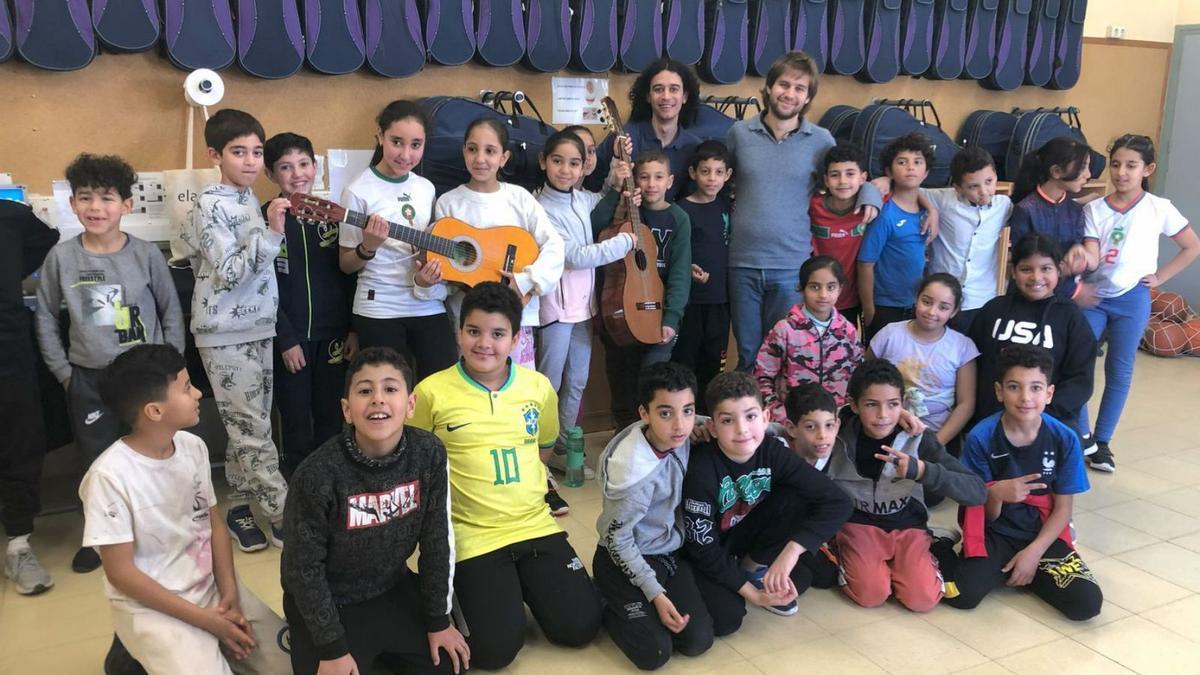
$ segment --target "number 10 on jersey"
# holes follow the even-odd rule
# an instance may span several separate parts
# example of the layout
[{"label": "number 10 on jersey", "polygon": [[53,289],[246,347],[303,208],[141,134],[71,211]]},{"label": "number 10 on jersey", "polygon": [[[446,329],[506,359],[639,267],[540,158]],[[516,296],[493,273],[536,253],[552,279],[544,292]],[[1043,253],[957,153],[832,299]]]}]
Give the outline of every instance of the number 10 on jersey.
[{"label": "number 10 on jersey", "polygon": [[518,458],[515,447],[491,449],[490,453],[493,460],[495,475],[494,485],[501,485],[520,482]]}]

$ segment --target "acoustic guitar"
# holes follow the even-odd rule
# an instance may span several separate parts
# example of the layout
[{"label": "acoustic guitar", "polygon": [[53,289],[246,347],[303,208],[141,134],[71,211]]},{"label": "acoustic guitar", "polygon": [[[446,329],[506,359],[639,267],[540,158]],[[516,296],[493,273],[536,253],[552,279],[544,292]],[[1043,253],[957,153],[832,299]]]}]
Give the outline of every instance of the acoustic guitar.
[{"label": "acoustic guitar", "polygon": [[[501,272],[518,273],[538,258],[539,248],[530,232],[516,226],[504,226],[481,229],[447,216],[437,220],[424,230],[388,222],[388,237],[411,245],[426,252],[427,259],[442,261],[442,279],[471,286],[487,281],[507,283]],[[294,193],[289,197],[292,212],[301,220],[342,224],[362,229],[367,225],[368,215],[345,208],[331,201],[300,193]]]},{"label": "acoustic guitar", "polygon": [[[623,259],[602,267],[603,281],[600,302],[603,325],[609,336],[617,345],[656,344],[662,342],[662,323],[664,304],[664,285],[657,269],[657,245],[650,229],[641,223],[638,208],[630,199],[626,201],[628,221],[614,223],[599,233],[599,240],[604,241],[624,232],[632,235],[635,245]],[[610,97],[604,97],[602,105],[605,124],[613,134],[615,149],[623,151],[622,144],[619,139],[624,133],[615,102]],[[633,194],[634,182],[632,177],[624,179],[623,191]]]}]

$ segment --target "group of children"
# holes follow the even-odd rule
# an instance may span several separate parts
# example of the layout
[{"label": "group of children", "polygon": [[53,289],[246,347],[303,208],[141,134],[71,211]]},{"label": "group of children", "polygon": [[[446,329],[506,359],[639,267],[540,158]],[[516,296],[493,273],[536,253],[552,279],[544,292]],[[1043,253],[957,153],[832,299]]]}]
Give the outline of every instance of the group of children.
[{"label": "group of children", "polygon": [[[720,141],[698,143],[686,164],[691,191],[682,198],[674,158],[654,148],[597,167],[595,139],[583,126],[554,133],[539,158],[546,184],[535,195],[498,179],[510,147],[505,126],[481,118],[468,126],[462,147],[470,181],[436,199],[432,183],[417,174],[429,121],[415,102],[395,101],[379,112],[374,161],[340,196],[345,207],[371,215],[363,228],[298,221],[286,197],[311,190],[316,168],[312,144],[296,133],[270,137],[248,113],[222,109],[205,126],[206,143],[222,182],[203,191],[178,238],[195,279],[190,329],[227,434],[228,507],[220,519],[203,441],[183,430],[197,423],[199,394],[183,362],[184,314],[161,252],[118,228],[130,206],[134,172],[119,158],[82,155],[66,171],[84,233],[51,249],[31,229],[18,270],[42,269],[36,327],[45,362],[67,390],[75,434],[91,465],[80,489],[86,523],[76,571],[103,566],[119,643],[148,671],[355,673],[382,657],[418,670],[500,669],[512,662],[523,643],[526,605],[550,642],[587,645],[603,626],[636,666],[653,670],[676,651],[695,656],[741,626],[747,603],[787,616],[805,589],[839,587],[860,606],[877,606],[892,595],[913,611],[974,606],[997,584],[1026,586],[1074,620],[1100,612],[1101,591],[1073,548],[1070,498],[1089,487],[1083,466],[1113,471],[1110,441],[1130,384],[1133,351],[1148,316],[1148,292],[1200,254],[1200,241],[1169,202],[1145,192],[1155,155],[1145,137],[1122,136],[1110,150],[1114,193],[1084,206],[1072,199],[1087,179],[1086,145],[1056,140],[1026,160],[1015,203],[998,194],[991,156],[969,147],[953,159],[951,189],[922,190],[934,150],[922,135],[902,136],[882,153],[887,175],[868,183],[865,158],[853,146],[835,145],[821,157],[809,207],[814,251],[795,280],[802,299],[766,334],[754,360],[724,374],[728,331],[732,155]],[[603,342],[616,432],[597,462],[603,500],[591,578],[554,517],[568,511],[547,468],[564,466],[566,432],[579,418],[594,329]],[[660,343],[619,347],[596,321],[599,267],[623,258],[635,245],[627,233],[600,241],[600,233],[632,207],[654,234],[666,294]],[[524,270],[464,292],[413,247],[387,237],[389,224],[422,229],[448,215],[482,228],[513,224],[532,233],[540,253]],[[230,540],[245,551],[280,546],[286,624],[236,582]],[[46,591],[53,583],[27,544],[33,517],[6,504],[7,573],[22,594]],[[1093,436],[1086,419],[1097,339],[1107,332],[1106,389]],[[928,508],[947,497],[962,505],[963,545],[928,528]],[[998,296],[996,240],[1012,222],[1012,284]],[[868,226],[856,210],[866,185],[890,195]],[[264,166],[281,195],[260,206],[251,188]],[[1159,233],[1173,237],[1183,250],[1166,266],[1156,266]],[[282,452],[270,440],[273,404],[282,417]],[[605,176],[602,194],[582,189],[596,168]],[[57,319],[66,304],[69,348]],[[250,504],[256,504],[269,525],[260,530]],[[416,573],[406,563],[420,549]]]}]

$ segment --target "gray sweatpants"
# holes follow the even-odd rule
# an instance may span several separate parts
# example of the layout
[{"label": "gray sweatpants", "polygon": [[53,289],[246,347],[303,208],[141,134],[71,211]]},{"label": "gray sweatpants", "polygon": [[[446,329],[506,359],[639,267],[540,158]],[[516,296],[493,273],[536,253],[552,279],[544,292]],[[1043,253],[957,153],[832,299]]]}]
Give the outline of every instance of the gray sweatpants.
[{"label": "gray sweatpants", "polygon": [[272,402],[273,368],[273,338],[246,343],[216,347],[202,347],[198,350],[211,384],[219,413],[229,439],[226,451],[225,474],[231,490],[227,499],[231,506],[247,504],[252,500],[258,503],[263,513],[273,522],[281,520],[287,493],[287,487],[280,471],[278,452],[272,440],[270,415]]},{"label": "gray sweatpants", "polygon": [[591,320],[575,323],[555,322],[539,329],[537,351],[537,370],[546,376],[558,395],[559,407],[558,411],[560,432],[556,444],[556,452],[565,452],[565,444],[568,430],[577,424],[583,394],[588,380],[592,347]]}]

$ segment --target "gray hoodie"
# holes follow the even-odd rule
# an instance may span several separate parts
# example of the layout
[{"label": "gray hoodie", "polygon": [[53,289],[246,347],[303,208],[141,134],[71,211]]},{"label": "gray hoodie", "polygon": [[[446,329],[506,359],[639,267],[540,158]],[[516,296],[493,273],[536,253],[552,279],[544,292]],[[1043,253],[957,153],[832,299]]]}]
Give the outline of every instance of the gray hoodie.
[{"label": "gray hoodie", "polygon": [[682,484],[690,453],[690,440],[659,458],[644,435],[644,423],[639,421],[625,428],[610,441],[599,459],[599,480],[602,487],[603,505],[597,524],[600,545],[605,549],[616,566],[622,570],[632,585],[640,589],[649,601],[665,591],[644,556],[673,554],[682,547],[683,538],[678,509],[682,496]]}]

